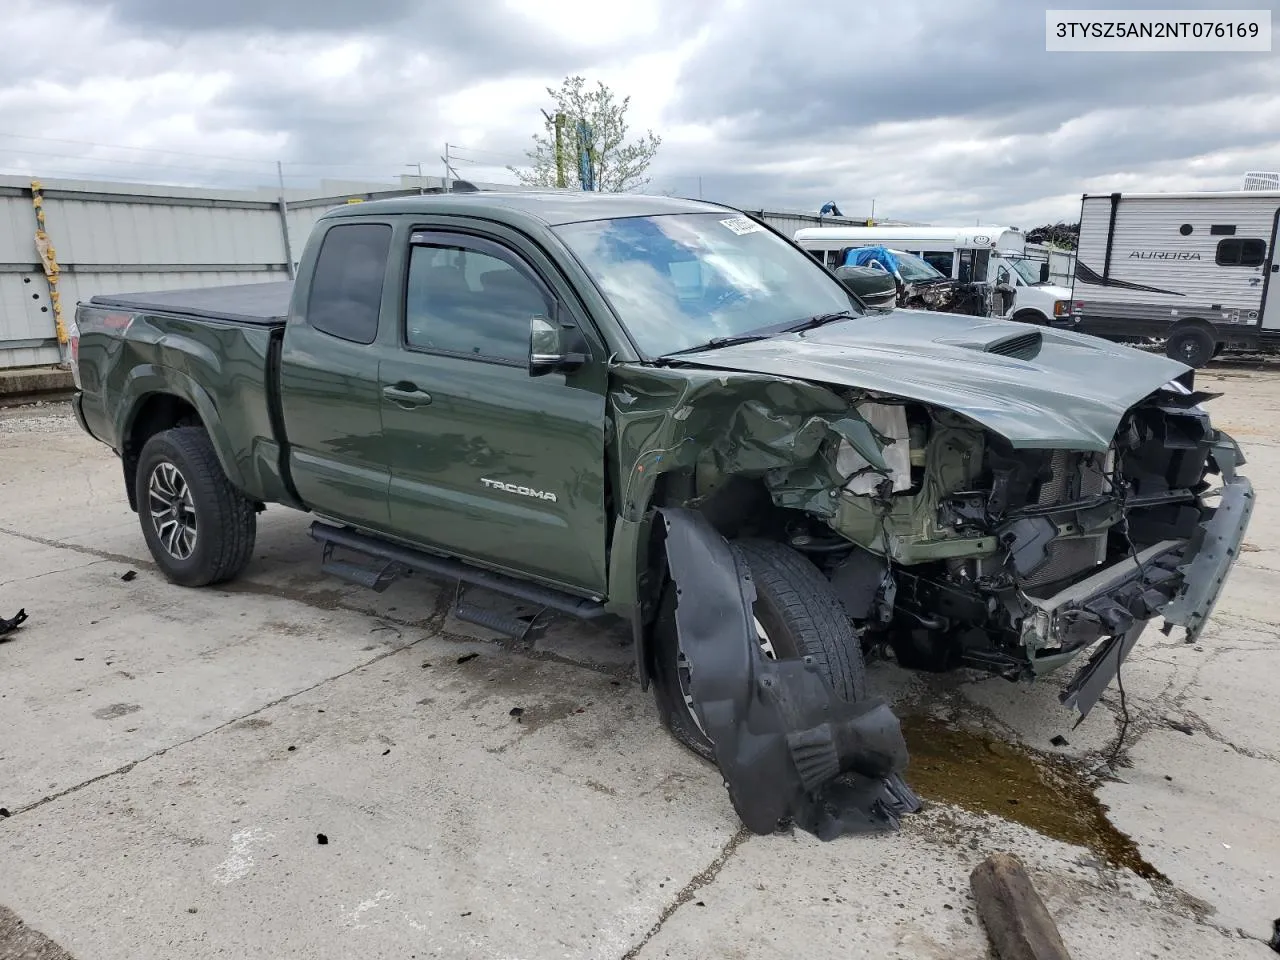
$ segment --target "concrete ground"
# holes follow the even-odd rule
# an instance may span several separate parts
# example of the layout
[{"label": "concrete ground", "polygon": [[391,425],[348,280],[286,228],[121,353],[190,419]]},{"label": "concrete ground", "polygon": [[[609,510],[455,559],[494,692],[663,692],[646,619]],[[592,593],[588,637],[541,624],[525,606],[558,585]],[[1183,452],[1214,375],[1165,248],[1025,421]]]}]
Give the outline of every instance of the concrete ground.
[{"label": "concrete ground", "polygon": [[[0,647],[0,804],[0,921],[0,955],[98,960],[397,957],[537,958],[984,958],[989,950],[968,892],[968,871],[990,851],[1011,850],[1025,861],[1075,957],[1263,957],[1280,904],[1280,649],[1276,644],[1280,587],[1280,374],[1209,369],[1200,382],[1224,393],[1209,409],[1244,445],[1260,498],[1247,545],[1211,626],[1194,647],[1149,630],[1123,671],[1129,720],[1122,737],[1117,690],[1076,730],[1051,681],[1032,687],[969,676],[919,677],[878,662],[870,677],[916,729],[917,779],[930,804],[895,834],[822,843],[804,833],[759,837],[741,830],[717,775],[662,732],[650,699],[634,685],[625,635],[561,623],[530,650],[496,640],[447,616],[450,594],[418,580],[375,595],[322,578],[305,517],[279,508],[262,516],[256,560],[241,581],[222,589],[186,590],[165,583],[150,561],[111,453],[79,433],[65,406],[0,412],[0,616],[25,606],[31,620]],[[1082,833],[1059,832],[1057,822],[1084,817],[1094,788],[1102,804]],[[1100,784],[1085,774],[1119,759]]]}]

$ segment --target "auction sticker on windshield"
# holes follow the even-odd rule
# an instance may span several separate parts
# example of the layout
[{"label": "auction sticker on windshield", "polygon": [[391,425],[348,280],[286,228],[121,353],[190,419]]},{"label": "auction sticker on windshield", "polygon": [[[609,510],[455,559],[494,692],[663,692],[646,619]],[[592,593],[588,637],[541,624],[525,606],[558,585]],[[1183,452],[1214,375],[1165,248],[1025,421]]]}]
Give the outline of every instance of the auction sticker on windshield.
[{"label": "auction sticker on windshield", "polygon": [[738,235],[744,235],[762,231],[764,227],[747,217],[735,217],[718,221],[725,227]]}]

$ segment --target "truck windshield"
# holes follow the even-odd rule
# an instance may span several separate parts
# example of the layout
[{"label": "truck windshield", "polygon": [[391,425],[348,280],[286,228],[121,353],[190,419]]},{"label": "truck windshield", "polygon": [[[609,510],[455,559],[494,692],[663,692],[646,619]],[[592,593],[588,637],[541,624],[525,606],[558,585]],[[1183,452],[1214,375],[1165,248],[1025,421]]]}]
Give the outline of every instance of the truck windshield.
[{"label": "truck windshield", "polygon": [[1007,257],[1007,261],[1017,272],[1025,283],[1029,285],[1034,285],[1041,282],[1040,277],[1039,261],[1034,263],[1026,259]]},{"label": "truck windshield", "polygon": [[894,255],[898,261],[900,273],[904,281],[913,283],[930,282],[946,279],[944,275],[934,267],[924,260],[911,254],[894,250]]},{"label": "truck windshield", "polygon": [[662,356],[724,338],[733,338],[764,328],[786,326],[814,316],[843,312],[861,313],[857,303],[831,274],[811,258],[749,218],[725,213],[681,214],[588,221],[562,225],[554,229],[595,281],[640,349],[649,356]]}]

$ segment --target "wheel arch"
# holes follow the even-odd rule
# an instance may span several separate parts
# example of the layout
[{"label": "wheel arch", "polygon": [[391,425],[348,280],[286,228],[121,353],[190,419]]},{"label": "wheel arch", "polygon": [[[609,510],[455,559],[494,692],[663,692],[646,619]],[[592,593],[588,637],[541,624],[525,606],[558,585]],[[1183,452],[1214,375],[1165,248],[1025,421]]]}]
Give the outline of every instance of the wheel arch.
[{"label": "wheel arch", "polygon": [[131,509],[137,510],[135,480],[139,457],[146,442],[157,433],[178,426],[201,426],[208,433],[220,466],[231,483],[243,490],[243,476],[238,464],[228,452],[233,448],[212,396],[188,375],[169,368],[145,365],[134,370],[124,388],[124,395],[133,397],[132,403],[121,405],[115,431],[119,441],[127,492]]}]

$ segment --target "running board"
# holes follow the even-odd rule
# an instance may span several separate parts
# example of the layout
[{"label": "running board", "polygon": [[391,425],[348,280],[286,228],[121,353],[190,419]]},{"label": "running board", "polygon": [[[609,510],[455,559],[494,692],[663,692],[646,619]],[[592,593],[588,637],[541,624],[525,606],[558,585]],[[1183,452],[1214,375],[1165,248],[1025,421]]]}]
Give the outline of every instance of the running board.
[{"label": "running board", "polygon": [[[583,598],[473,566],[452,558],[444,557],[389,542],[351,530],[316,521],[310,526],[310,536],[325,547],[323,571],[380,592],[396,580],[413,572],[423,573],[436,578],[488,589],[500,594],[580,619],[594,619],[606,613],[600,601]],[[333,548],[340,548],[363,555],[374,562],[368,565],[332,559]],[[488,612],[466,605],[466,613],[488,616]],[[484,622],[466,617],[471,621],[487,626],[498,621]],[[507,626],[514,626],[516,618],[501,618],[512,622]],[[520,628],[527,631],[527,625],[521,620]]]}]

